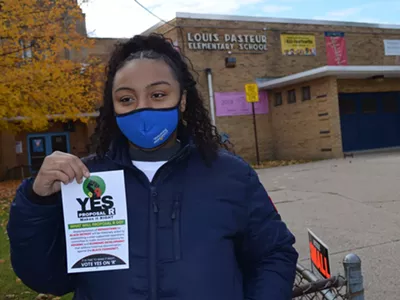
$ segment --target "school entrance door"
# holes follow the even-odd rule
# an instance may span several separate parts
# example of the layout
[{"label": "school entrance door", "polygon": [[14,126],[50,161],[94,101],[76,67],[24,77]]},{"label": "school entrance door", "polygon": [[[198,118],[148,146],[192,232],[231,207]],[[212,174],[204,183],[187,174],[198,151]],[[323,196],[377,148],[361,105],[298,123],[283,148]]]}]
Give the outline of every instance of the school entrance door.
[{"label": "school entrance door", "polygon": [[374,93],[349,93],[339,94],[339,101],[341,125],[343,148],[344,153],[345,152],[396,147],[400,146],[400,92],[378,92]]},{"label": "school entrance door", "polygon": [[37,173],[41,166],[45,157],[49,155],[55,151],[68,152],[70,151],[69,142],[69,133],[47,133],[45,134],[34,134],[28,135],[28,157],[31,168],[31,173]]}]

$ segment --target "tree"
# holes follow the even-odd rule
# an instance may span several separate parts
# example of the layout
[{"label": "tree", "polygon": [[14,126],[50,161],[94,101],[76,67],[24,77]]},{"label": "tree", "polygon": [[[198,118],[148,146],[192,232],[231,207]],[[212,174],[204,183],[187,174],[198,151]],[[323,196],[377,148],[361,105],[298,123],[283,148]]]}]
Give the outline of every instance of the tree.
[{"label": "tree", "polygon": [[87,114],[94,112],[100,96],[101,62],[88,56],[88,50],[93,46],[93,42],[88,38],[84,24],[84,16],[75,0],[1,0],[0,6],[0,130],[43,130],[49,125],[49,119],[57,121],[75,120],[88,121]]}]

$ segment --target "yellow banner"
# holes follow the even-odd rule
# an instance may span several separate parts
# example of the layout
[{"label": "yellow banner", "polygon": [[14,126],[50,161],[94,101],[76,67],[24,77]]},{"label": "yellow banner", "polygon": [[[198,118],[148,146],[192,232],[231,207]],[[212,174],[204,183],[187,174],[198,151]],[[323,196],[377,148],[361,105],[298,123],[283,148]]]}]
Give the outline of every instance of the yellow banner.
[{"label": "yellow banner", "polygon": [[316,56],[316,44],[314,35],[305,35],[285,34],[281,34],[281,40],[282,54],[286,56]]}]

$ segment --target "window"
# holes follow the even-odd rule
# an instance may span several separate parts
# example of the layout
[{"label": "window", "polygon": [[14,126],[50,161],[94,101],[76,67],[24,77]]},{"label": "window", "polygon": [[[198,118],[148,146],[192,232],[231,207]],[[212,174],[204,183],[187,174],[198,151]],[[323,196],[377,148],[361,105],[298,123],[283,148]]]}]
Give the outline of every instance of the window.
[{"label": "window", "polygon": [[311,93],[310,86],[304,86],[306,87],[302,87],[302,101],[312,100],[311,99]]},{"label": "window", "polygon": [[296,90],[294,89],[290,90],[288,92],[288,102],[289,104],[296,103]]},{"label": "window", "polygon": [[279,106],[282,105],[282,93],[280,92],[278,92],[274,94],[274,104],[275,106]]},{"label": "window", "polygon": [[363,98],[365,99],[361,99],[362,112],[365,113],[375,113],[377,110],[377,102],[375,98]]}]

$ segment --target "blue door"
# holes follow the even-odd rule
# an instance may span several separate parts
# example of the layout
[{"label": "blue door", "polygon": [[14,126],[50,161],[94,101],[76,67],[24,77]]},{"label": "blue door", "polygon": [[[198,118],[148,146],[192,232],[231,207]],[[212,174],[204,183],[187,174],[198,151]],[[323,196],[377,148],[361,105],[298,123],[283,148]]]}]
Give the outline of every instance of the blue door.
[{"label": "blue door", "polygon": [[339,94],[339,102],[341,125],[343,148],[344,152],[386,148],[400,146],[400,92],[386,92],[382,93],[363,93]]},{"label": "blue door", "polygon": [[28,158],[32,173],[36,173],[40,168],[42,164],[45,157],[49,155],[55,151],[68,152],[70,151],[69,140],[69,133],[47,133],[45,134],[32,134],[28,135],[27,139],[28,147]]}]

